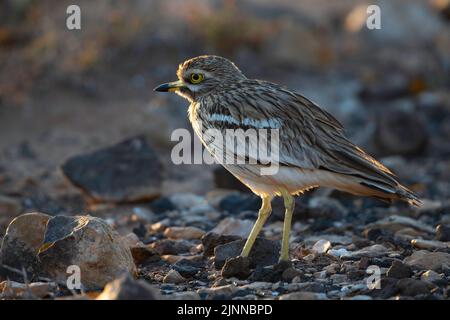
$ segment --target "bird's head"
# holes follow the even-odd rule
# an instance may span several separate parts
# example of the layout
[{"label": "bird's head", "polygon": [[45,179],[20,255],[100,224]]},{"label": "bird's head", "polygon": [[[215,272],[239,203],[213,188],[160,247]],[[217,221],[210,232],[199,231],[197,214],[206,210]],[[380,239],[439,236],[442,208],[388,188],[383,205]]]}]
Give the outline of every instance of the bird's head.
[{"label": "bird's head", "polygon": [[201,97],[208,95],[221,90],[241,80],[246,78],[242,72],[236,67],[234,63],[227,59],[222,57],[209,55],[205,55],[190,59],[180,64],[177,72],[178,80],[173,82],[162,84],[155,88],[154,91],[167,92],[174,92],[187,99],[191,102],[197,100]]}]

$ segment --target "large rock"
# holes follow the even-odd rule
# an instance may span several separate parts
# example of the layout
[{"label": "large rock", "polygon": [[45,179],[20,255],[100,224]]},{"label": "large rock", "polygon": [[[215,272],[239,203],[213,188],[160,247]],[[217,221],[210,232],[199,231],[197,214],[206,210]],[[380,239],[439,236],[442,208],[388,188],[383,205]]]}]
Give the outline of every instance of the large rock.
[{"label": "large rock", "polygon": [[48,221],[43,244],[39,251],[38,257],[44,274],[58,282],[65,283],[68,276],[67,268],[72,265],[77,265],[81,272],[81,283],[86,290],[92,290],[103,288],[106,284],[125,272],[134,273],[135,267],[130,250],[121,239],[118,233],[114,231],[104,220],[89,216],[56,216]]},{"label": "large rock", "polygon": [[7,278],[18,281],[24,281],[24,270],[29,281],[33,281],[39,277],[47,277],[64,286],[72,273],[68,273],[68,267],[74,265],[80,267],[80,281],[85,290],[93,290],[101,288],[108,282],[114,279],[124,272],[134,272],[135,268],[130,250],[120,237],[106,222],[101,219],[88,216],[59,216],[53,217],[40,213],[28,213],[15,218],[9,225],[0,250],[1,274],[2,278]]},{"label": "large rock", "polygon": [[[278,241],[274,241],[262,238],[257,238],[249,255],[250,267],[274,265],[278,260],[281,247],[280,243]],[[246,240],[237,240],[216,247],[214,251],[215,256],[214,257],[215,267],[220,269],[224,265],[227,259],[239,256],[245,244]]]},{"label": "large rock", "polygon": [[421,269],[426,270],[430,270],[439,271],[446,267],[450,267],[450,254],[445,252],[431,252],[424,250],[416,251],[409,257],[405,258],[404,263],[407,265]]},{"label": "large rock", "polygon": [[91,197],[98,201],[106,201],[117,202],[132,201],[155,198],[160,194],[163,167],[156,154],[147,143],[145,137],[139,136],[122,142],[113,146],[102,149],[89,153],[73,157],[63,164],[62,169],[64,173],[73,184],[81,189]]},{"label": "large rock", "polygon": [[241,239],[241,237],[233,235],[220,235],[213,232],[208,232],[201,238],[204,250],[204,256],[210,256],[214,255],[214,250],[218,245],[222,245],[233,241]]},{"label": "large rock", "polygon": [[105,287],[103,291],[96,299],[99,300],[155,300],[160,299],[160,293],[158,289],[145,282],[144,280],[135,280],[128,274],[124,274],[115,280],[108,283]]},{"label": "large rock", "polygon": [[17,217],[10,223],[3,239],[0,251],[0,278],[7,278],[18,281],[24,281],[24,276],[21,270],[25,270],[28,280],[33,280],[40,272],[41,267],[37,255],[43,242],[47,223],[51,216],[41,213],[28,213]]}]

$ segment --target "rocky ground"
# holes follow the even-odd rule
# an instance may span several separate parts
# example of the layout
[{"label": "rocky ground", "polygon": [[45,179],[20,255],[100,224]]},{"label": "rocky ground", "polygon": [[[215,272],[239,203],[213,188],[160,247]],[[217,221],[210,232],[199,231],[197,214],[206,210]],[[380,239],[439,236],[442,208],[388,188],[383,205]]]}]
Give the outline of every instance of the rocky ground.
[{"label": "rocky ground", "polygon": [[[381,1],[385,26],[377,33],[358,27],[358,0],[329,6],[329,1],[314,1],[315,7],[308,1],[282,1],[276,7],[268,1],[231,2],[211,1],[212,5],[183,6],[184,1],[156,1],[161,17],[141,17],[148,4],[90,10],[86,21],[98,21],[98,29],[86,28],[70,47],[65,41],[74,40],[73,35],[56,32],[60,18],[45,14],[46,0],[32,7],[27,22],[17,29],[0,24],[0,58],[7,62],[0,66],[0,278],[0,299],[249,299],[448,299],[450,274],[450,75],[449,8],[432,9],[422,1],[408,1],[408,10],[399,10],[395,1]],[[188,128],[185,102],[176,97],[156,95],[149,89],[174,77],[177,64],[184,58],[211,51],[231,58],[250,76],[282,83],[303,93],[336,116],[343,123],[350,138],[395,172],[403,183],[415,191],[425,202],[421,209],[356,197],[328,189],[315,189],[297,198],[290,244],[291,263],[278,263],[284,210],[280,199],[274,199],[273,212],[248,259],[236,259],[256,218],[261,201],[220,167],[203,165],[174,165],[170,158],[170,133],[177,128]],[[76,272],[80,270],[81,290],[68,285],[77,283]],[[31,23],[44,15],[46,24]],[[191,8],[196,9],[198,19],[191,19]],[[110,12],[105,19],[95,14]]]},{"label": "rocky ground", "polygon": [[[175,193],[169,196],[160,196],[156,191],[161,182],[157,173],[160,164],[144,138],[137,137],[110,147],[74,157],[62,165],[63,172],[93,203],[88,205],[90,216],[70,216],[57,214],[58,210],[20,215],[10,224],[3,239],[0,257],[2,263],[0,288],[3,298],[93,298],[103,299],[149,297],[158,299],[447,299],[449,294],[450,264],[450,202],[424,198],[424,207],[414,208],[402,205],[391,206],[375,200],[355,198],[332,190],[317,190],[297,199],[290,248],[291,263],[278,263],[283,213],[282,201],[274,200],[274,211],[248,259],[236,259],[254,222],[260,203],[259,198],[249,193],[228,189],[215,189],[202,196],[189,193]],[[20,213],[28,199],[21,203],[12,197],[1,196],[0,207],[3,219]],[[80,266],[82,290],[68,290],[66,282],[70,274],[66,268],[71,265]],[[380,282],[367,280],[374,272],[380,275]],[[129,179],[130,174],[140,172],[142,179]],[[218,168],[215,175],[227,174]],[[135,275],[137,280],[121,274]],[[439,176],[444,177],[446,172],[438,172]]]}]

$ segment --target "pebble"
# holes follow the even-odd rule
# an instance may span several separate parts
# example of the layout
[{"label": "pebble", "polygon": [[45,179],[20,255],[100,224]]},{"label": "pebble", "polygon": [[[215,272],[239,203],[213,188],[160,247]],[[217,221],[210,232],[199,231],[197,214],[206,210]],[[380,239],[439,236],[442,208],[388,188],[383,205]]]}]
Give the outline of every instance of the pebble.
[{"label": "pebble", "polygon": [[329,275],[330,275],[334,274],[338,272],[340,268],[340,265],[337,263],[333,263],[329,265],[325,267],[324,267],[323,271],[324,271]]},{"label": "pebble", "polygon": [[320,254],[325,254],[331,247],[331,242],[327,240],[322,240],[324,239],[317,241],[313,246],[311,250],[312,250],[313,253]]},{"label": "pebble", "polygon": [[389,277],[398,279],[407,278],[411,277],[412,273],[413,273],[411,267],[398,260],[394,260],[391,265],[387,272],[387,276]]},{"label": "pebble", "polygon": [[197,290],[197,292],[200,296],[201,297],[206,297],[204,298],[208,300],[219,299],[230,299],[233,294],[238,290],[236,286],[233,284],[228,284],[230,285],[218,286],[220,287],[202,288]]},{"label": "pebble", "polygon": [[205,233],[204,231],[198,228],[194,227],[167,227],[164,232],[164,236],[170,239],[186,239],[184,240],[200,239]]},{"label": "pebble", "polygon": [[161,260],[161,258],[157,251],[149,247],[145,247],[140,246],[136,247],[131,247],[130,250],[133,258],[136,265],[143,265],[159,261]]},{"label": "pebble", "polygon": [[406,227],[410,227],[422,231],[432,234],[434,234],[434,229],[430,226],[419,221],[405,216],[392,215],[388,217],[368,225],[368,227],[377,227],[394,233]]},{"label": "pebble", "polygon": [[185,291],[181,292],[176,292],[172,294],[162,296],[162,299],[167,300],[201,300],[200,296],[197,292],[193,291]]},{"label": "pebble", "polygon": [[163,232],[166,228],[168,228],[170,224],[170,219],[166,218],[164,219],[148,226],[149,231],[153,233]]},{"label": "pebble", "polygon": [[416,251],[410,256],[404,259],[404,263],[410,266],[419,268],[423,270],[429,270],[438,271],[442,270],[446,266],[450,266],[450,254],[445,252],[432,252],[424,250]]},{"label": "pebble", "polygon": [[221,273],[222,277],[227,278],[235,277],[239,279],[247,279],[250,274],[250,259],[246,257],[236,256],[238,257],[227,259],[226,261],[222,268]]},{"label": "pebble", "polygon": [[348,279],[347,275],[343,274],[334,274],[330,276],[331,281],[332,279],[333,284],[340,284],[345,283],[349,280]]},{"label": "pebble", "polygon": [[189,255],[191,256],[183,255],[173,255],[167,254],[169,255],[162,255],[161,258],[163,260],[170,264],[175,264],[180,261],[183,260],[196,260],[203,257],[200,255]]},{"label": "pebble", "polygon": [[166,283],[170,283],[177,284],[181,283],[186,282],[186,280],[180,273],[175,270],[171,269],[163,279],[163,282]]},{"label": "pebble", "polygon": [[211,232],[222,235],[231,235],[238,236],[242,238],[247,238],[253,226],[254,221],[237,219],[232,217],[228,217],[221,221]]},{"label": "pebble", "polygon": [[183,253],[187,253],[190,252],[190,251],[193,246],[193,244],[185,240],[178,240],[163,239],[154,242],[149,246],[152,248],[156,251],[161,255],[175,255]]},{"label": "pebble", "polygon": [[298,292],[294,292],[282,295],[279,298],[279,300],[328,300],[326,294],[322,293],[311,292],[305,291],[302,291]]},{"label": "pebble", "polygon": [[441,224],[436,227],[436,239],[440,241],[444,241],[449,242],[450,240],[450,225],[443,225]]},{"label": "pebble", "polygon": [[420,249],[425,249],[429,250],[450,248],[450,244],[439,241],[432,240],[414,239],[410,241],[413,247]]},{"label": "pebble", "polygon": [[339,258],[351,256],[351,252],[344,248],[339,248],[341,249],[332,249],[328,250],[327,254],[328,254],[335,257]]},{"label": "pebble", "polygon": [[428,294],[432,288],[433,286],[428,283],[424,281],[409,278],[405,278],[399,280],[396,285],[400,292],[400,294],[407,296],[415,296],[423,294]]},{"label": "pebble", "polygon": [[388,249],[382,245],[378,244],[374,244],[376,245],[369,246],[353,252],[351,252],[349,256],[354,258],[369,257],[378,257],[383,256],[389,253]]},{"label": "pebble", "polygon": [[161,297],[159,289],[149,284],[143,280],[136,280],[132,278],[129,274],[125,274],[120,277],[110,282],[105,286],[103,290],[99,296],[97,296],[96,300],[157,300]]},{"label": "pebble", "polygon": [[252,282],[239,287],[241,289],[256,290],[254,291],[263,290],[267,290],[272,288],[273,287],[273,283],[269,282],[255,281],[256,282]]},{"label": "pebble", "polygon": [[204,266],[202,260],[196,259],[180,259],[173,264],[172,268],[178,272],[184,277],[191,278],[189,277],[194,277]]},{"label": "pebble", "polygon": [[357,295],[352,297],[351,296],[350,300],[372,300],[374,299],[370,296],[366,295]]},{"label": "pebble", "polygon": [[302,272],[292,267],[290,267],[283,271],[283,272],[281,277],[283,281],[290,282],[296,277],[300,277],[302,274]]},{"label": "pebble", "polygon": [[55,292],[58,287],[56,283],[52,282],[34,282],[27,284],[7,280],[0,283],[0,298],[8,299],[15,298],[25,298],[29,299],[36,298],[43,298],[51,296]]},{"label": "pebble", "polygon": [[434,283],[443,279],[444,277],[444,275],[443,274],[439,274],[436,272],[432,270],[428,270],[421,275],[421,280],[423,281],[427,281],[433,283]]}]

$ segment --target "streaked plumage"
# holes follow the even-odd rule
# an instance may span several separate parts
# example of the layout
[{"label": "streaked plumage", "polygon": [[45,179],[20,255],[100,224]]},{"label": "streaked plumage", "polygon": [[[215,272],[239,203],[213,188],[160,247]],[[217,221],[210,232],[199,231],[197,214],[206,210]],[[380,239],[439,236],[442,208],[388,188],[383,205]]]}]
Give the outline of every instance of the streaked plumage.
[{"label": "streaked plumage", "polygon": [[[179,80],[174,91],[190,101],[189,118],[197,134],[201,137],[204,130],[208,128],[215,128],[223,132],[227,129],[253,129],[270,128],[279,129],[279,154],[280,168],[277,174],[270,176],[261,176],[259,164],[223,164],[227,169],[251,189],[255,193],[269,200],[274,196],[295,195],[311,188],[321,186],[330,187],[357,195],[370,196],[390,201],[399,200],[415,205],[420,205],[420,200],[407,188],[401,185],[393,173],[346,138],[341,124],[334,117],[300,94],[274,83],[259,80],[249,79],[230,61],[224,58],[215,56],[201,56],[189,60],[180,65],[177,73]],[[204,78],[199,84],[191,83],[190,78],[193,73],[201,73]],[[203,141],[207,148],[211,149],[207,141]],[[231,149],[226,152],[236,152]],[[202,127],[197,125],[201,121]]]}]

